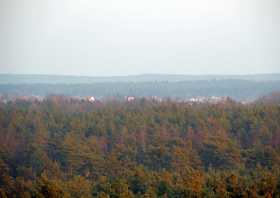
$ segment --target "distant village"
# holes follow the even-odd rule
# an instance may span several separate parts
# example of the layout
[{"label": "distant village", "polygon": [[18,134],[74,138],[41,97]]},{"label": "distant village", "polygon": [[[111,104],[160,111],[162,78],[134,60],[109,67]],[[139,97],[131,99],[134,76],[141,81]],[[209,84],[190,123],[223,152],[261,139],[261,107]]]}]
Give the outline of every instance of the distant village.
[{"label": "distant village", "polygon": [[155,96],[149,96],[141,97],[131,96],[115,97],[109,96],[111,97],[106,97],[84,96],[86,97],[78,96],[69,96],[55,95],[45,96],[47,97],[39,96],[28,96],[8,95],[0,95],[0,103],[4,103],[20,101],[31,102],[42,102],[46,100],[59,101],[76,101],[94,103],[101,103],[103,102],[114,101],[131,103],[133,102],[142,100],[159,103],[167,101],[172,101],[185,103],[192,104],[196,104],[207,103],[214,104],[223,103],[229,100],[229,97],[222,97],[214,96],[206,97],[202,96],[187,98],[171,98]]}]

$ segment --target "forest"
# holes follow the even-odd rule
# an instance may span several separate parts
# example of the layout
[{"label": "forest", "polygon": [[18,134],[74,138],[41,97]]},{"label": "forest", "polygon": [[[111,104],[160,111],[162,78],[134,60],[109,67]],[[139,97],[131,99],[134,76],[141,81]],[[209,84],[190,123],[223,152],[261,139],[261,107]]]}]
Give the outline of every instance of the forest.
[{"label": "forest", "polygon": [[85,83],[76,83],[72,84],[70,83],[44,84],[40,83],[22,84],[0,84],[0,95],[14,95],[23,96],[27,95],[40,96],[56,95],[75,96],[90,96],[92,95],[98,98],[117,97],[129,96],[144,97],[156,96],[161,97],[169,97],[174,99],[178,98],[185,99],[198,96],[205,96],[207,97],[212,96],[225,97],[227,96],[239,101],[254,100],[261,96],[280,90],[280,80],[270,81],[254,81],[234,79],[225,79],[217,80],[214,79],[210,80],[180,81],[175,81],[169,82],[169,81],[137,82],[107,82]]},{"label": "forest", "polygon": [[60,197],[137,198],[144,197],[149,198],[162,197],[179,198],[183,197],[198,198],[202,197],[217,198],[233,198],[237,197],[254,198],[280,198],[280,108],[279,103],[263,103],[241,104],[230,99],[222,104],[189,104],[171,101],[157,102],[148,101],[144,99],[128,102],[109,101],[105,103],[98,102],[92,103],[84,101],[68,100],[62,97],[55,97],[39,102],[18,101],[0,104],[0,197],[6,198]]},{"label": "forest", "polygon": [[45,75],[10,75],[0,74],[0,97],[3,96],[7,98],[15,96],[35,96],[46,97],[50,95],[61,95],[73,97],[80,97],[93,96],[100,99],[104,98],[113,97],[117,98],[126,96],[145,97],[149,97],[156,96],[164,98],[181,99],[187,99],[199,96],[209,97],[213,96],[222,97],[230,97],[235,100],[242,101],[251,101],[268,94],[280,90],[280,74],[239,75],[160,75],[152,74],[129,76],[99,77],[73,76]]}]

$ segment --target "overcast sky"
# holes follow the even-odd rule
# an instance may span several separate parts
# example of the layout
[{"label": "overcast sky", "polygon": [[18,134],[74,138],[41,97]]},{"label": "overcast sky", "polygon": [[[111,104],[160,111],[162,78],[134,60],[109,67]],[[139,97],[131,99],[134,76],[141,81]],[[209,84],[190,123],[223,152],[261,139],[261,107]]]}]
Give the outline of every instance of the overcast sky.
[{"label": "overcast sky", "polygon": [[274,0],[120,0],[0,0],[0,73],[47,74],[82,75],[101,76],[140,74],[149,73],[184,74],[243,74],[266,73],[280,73],[280,0]]}]

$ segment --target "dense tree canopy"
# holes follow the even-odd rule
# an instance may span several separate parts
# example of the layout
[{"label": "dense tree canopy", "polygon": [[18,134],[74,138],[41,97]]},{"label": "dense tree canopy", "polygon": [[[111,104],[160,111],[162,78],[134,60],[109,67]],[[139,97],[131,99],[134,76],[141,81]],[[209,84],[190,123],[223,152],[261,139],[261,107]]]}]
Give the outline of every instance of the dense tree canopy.
[{"label": "dense tree canopy", "polygon": [[193,105],[168,101],[159,103],[142,100],[126,103],[115,102],[99,103],[93,103],[70,100],[58,97],[41,102],[12,102],[0,105],[0,197],[150,197],[274,197],[280,197],[280,106],[276,104],[259,104],[242,105],[231,101],[221,104],[205,104]]}]

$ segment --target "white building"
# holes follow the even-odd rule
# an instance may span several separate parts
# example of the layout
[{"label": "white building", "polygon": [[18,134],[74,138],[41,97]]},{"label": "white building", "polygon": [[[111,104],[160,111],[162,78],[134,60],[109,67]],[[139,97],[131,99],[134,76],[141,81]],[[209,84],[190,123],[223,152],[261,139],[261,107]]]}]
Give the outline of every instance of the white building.
[{"label": "white building", "polygon": [[92,96],[88,98],[88,101],[91,102],[95,102],[96,101],[95,97]]},{"label": "white building", "polygon": [[131,102],[135,100],[135,97],[133,96],[127,96],[126,99],[127,102]]}]

